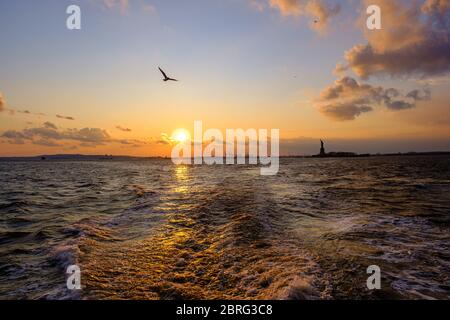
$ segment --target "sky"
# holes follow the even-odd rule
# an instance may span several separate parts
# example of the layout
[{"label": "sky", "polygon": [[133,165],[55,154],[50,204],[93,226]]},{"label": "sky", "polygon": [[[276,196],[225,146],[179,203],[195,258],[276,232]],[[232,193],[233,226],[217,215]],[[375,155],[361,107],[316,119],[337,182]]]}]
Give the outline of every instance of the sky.
[{"label": "sky", "polygon": [[[23,0],[0,1],[0,156],[27,156],[68,153],[150,156],[169,156],[172,147],[171,134],[181,127],[192,133],[194,120],[202,120],[204,128],[280,129],[282,155],[318,154],[321,139],[325,140],[327,151],[350,151],[365,153],[450,150],[450,30],[450,0],[360,0],[191,0]],[[368,30],[366,9],[371,3],[381,7],[382,30]],[[68,30],[66,8],[73,3],[81,8],[81,30]],[[163,82],[158,66],[180,82]]]}]

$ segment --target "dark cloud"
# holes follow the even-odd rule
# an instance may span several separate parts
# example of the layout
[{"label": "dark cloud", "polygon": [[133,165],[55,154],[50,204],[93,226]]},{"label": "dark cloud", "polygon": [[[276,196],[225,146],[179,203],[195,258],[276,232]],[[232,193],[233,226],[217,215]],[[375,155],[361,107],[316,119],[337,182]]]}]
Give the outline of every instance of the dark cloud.
[{"label": "dark cloud", "polygon": [[45,122],[44,125],[45,128],[52,129],[56,130],[57,128],[57,126],[50,122]]},{"label": "dark cloud", "polygon": [[379,74],[387,74],[393,76],[417,75],[421,77],[437,75],[446,73],[450,71],[450,42],[442,43],[428,39],[428,43],[414,44],[407,47],[391,51],[379,52],[370,45],[364,45],[356,46],[346,53],[346,59],[350,68],[361,78],[367,78],[372,75]]},{"label": "dark cloud", "polygon": [[60,119],[68,120],[72,120],[72,121],[76,119],[70,116],[65,116],[57,114],[56,117]]},{"label": "dark cloud", "polygon": [[431,99],[431,94],[430,90],[427,89],[423,90],[417,90],[417,89],[408,93],[406,97],[411,98],[417,101],[427,101]]},{"label": "dark cloud", "polygon": [[24,144],[25,142],[28,138],[21,132],[14,130],[8,130],[1,135],[1,137],[7,139],[7,142],[11,144]]},{"label": "dark cloud", "polygon": [[61,132],[55,129],[44,126],[45,127],[32,128],[28,128],[23,130],[22,132],[24,136],[31,140],[35,138],[50,139],[59,140],[63,140],[65,136],[64,132]]},{"label": "dark cloud", "polygon": [[355,46],[345,54],[346,64],[337,66],[336,72],[341,72],[346,69],[350,69],[361,78],[367,78],[374,75],[381,74],[400,77],[405,76],[413,76],[426,77],[444,74],[450,72],[450,0],[404,1],[380,0],[372,0],[365,3],[378,4],[382,10],[383,26],[389,26],[381,30],[365,32],[369,43]]},{"label": "dark cloud", "polygon": [[316,101],[316,105],[320,111],[327,116],[336,120],[353,120],[364,113],[373,111],[377,106],[382,105],[391,110],[401,110],[415,108],[417,101],[424,101],[430,99],[430,91],[426,89],[420,90],[414,90],[403,96],[397,89],[393,88],[386,89],[366,84],[361,84],[351,77],[343,77],[335,82],[333,85],[324,90]]},{"label": "dark cloud", "polygon": [[117,128],[115,129],[117,129],[124,132],[129,132],[133,131],[129,128],[126,128],[119,125],[115,127]]},{"label": "dark cloud", "polygon": [[340,103],[321,106],[320,110],[323,114],[333,119],[341,121],[349,120],[353,120],[357,117],[364,113],[368,112],[373,111],[373,108],[365,105],[359,105],[354,102],[352,103]]},{"label": "dark cloud", "polygon": [[97,128],[84,128],[82,129],[69,129],[63,132],[62,135],[63,139],[79,141],[84,142],[97,144],[101,145],[107,142],[111,142],[111,138],[109,134],[105,130]]}]

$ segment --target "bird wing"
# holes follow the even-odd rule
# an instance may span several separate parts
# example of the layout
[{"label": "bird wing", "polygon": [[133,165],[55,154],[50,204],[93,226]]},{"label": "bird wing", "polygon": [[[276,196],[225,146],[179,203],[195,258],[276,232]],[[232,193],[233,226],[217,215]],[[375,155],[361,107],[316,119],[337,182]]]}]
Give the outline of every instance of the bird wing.
[{"label": "bird wing", "polygon": [[158,68],[165,78],[166,80],[168,78],[164,71],[159,67]]},{"label": "bird wing", "polygon": [[169,78],[168,79],[168,80],[173,81],[179,81],[177,79]]}]

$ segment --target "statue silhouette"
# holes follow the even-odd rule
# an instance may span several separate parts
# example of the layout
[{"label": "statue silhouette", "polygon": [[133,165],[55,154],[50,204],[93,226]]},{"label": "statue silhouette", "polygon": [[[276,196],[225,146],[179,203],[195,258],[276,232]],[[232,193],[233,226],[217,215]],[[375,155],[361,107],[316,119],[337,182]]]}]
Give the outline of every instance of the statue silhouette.
[{"label": "statue silhouette", "polygon": [[324,143],[321,139],[320,141],[321,143],[320,156],[325,156],[326,154],[324,146]]}]

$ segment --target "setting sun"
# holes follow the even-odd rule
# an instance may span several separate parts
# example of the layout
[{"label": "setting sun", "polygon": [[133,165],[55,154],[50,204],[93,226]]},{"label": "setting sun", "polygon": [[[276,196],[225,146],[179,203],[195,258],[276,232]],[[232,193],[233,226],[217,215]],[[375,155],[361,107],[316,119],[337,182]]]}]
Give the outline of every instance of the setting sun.
[{"label": "setting sun", "polygon": [[189,140],[190,140],[190,133],[185,129],[176,129],[173,133],[171,137],[174,141],[179,142],[185,142]]}]

